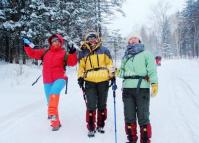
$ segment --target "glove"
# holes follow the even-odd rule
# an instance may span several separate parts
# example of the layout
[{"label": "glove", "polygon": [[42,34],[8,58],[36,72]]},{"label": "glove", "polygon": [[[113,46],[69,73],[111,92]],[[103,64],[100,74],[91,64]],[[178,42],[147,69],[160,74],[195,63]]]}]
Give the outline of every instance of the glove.
[{"label": "glove", "polygon": [[114,77],[112,77],[111,81],[112,89],[114,92],[117,88],[115,75]]},{"label": "glove", "polygon": [[78,83],[80,87],[80,88],[84,87],[84,78],[80,77],[79,79],[78,77]]},{"label": "glove", "polygon": [[111,79],[111,85],[113,85],[114,84],[116,80],[116,79],[114,75]]},{"label": "glove", "polygon": [[151,85],[152,89],[152,95],[153,97],[157,96],[158,90],[158,84],[153,84]]},{"label": "glove", "polygon": [[72,46],[69,46],[68,44],[69,54],[72,54],[76,52],[76,47],[75,49],[73,43]]},{"label": "glove", "polygon": [[23,38],[23,40],[24,44],[30,46],[28,47],[34,48],[35,46],[31,41],[26,38]]},{"label": "glove", "polygon": [[121,69],[116,68],[115,75],[118,76],[119,76],[120,70]]}]

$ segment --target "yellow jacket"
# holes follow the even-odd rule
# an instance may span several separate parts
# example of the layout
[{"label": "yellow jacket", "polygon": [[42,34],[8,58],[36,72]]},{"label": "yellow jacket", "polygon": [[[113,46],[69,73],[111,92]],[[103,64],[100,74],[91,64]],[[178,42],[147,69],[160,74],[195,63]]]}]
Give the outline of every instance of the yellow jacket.
[{"label": "yellow jacket", "polygon": [[85,43],[84,44],[82,47],[82,51],[79,52],[79,63],[78,74],[78,78],[81,77],[83,77],[85,81],[88,81],[97,83],[110,80],[110,78],[112,78],[111,68],[113,67],[112,59],[109,50],[106,48],[101,46],[101,43],[100,43],[93,49],[91,49],[89,45]]}]

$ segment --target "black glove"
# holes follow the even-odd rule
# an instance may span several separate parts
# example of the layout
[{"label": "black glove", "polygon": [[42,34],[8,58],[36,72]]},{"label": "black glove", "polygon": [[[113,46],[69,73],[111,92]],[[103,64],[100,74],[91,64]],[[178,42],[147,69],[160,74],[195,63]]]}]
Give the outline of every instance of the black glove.
[{"label": "black glove", "polygon": [[73,43],[71,46],[69,45],[68,44],[69,54],[72,54],[76,52],[76,47],[75,49]]},{"label": "black glove", "polygon": [[113,78],[112,76],[111,83],[112,89],[114,92],[117,88],[115,75]]},{"label": "black glove", "polygon": [[80,88],[84,87],[84,78],[80,77],[79,79],[78,77],[78,83],[80,87]]},{"label": "black glove", "polygon": [[111,85],[113,85],[113,82],[114,84],[116,79],[115,76],[111,78]]}]

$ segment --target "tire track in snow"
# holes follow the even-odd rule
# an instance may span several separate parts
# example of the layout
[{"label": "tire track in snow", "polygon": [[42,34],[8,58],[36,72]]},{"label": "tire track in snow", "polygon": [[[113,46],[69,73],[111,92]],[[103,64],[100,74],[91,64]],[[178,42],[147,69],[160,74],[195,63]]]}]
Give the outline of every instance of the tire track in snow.
[{"label": "tire track in snow", "polygon": [[[189,133],[189,137],[191,137],[189,142],[192,143],[198,142],[196,141],[198,140],[197,138],[193,138],[193,135],[195,134],[194,130],[195,126],[196,125],[190,124],[190,117],[186,115],[185,111],[187,112],[187,110],[188,109],[184,110],[182,109],[187,107],[184,106],[187,106],[189,102],[190,103],[192,104],[193,103],[195,108],[198,108],[199,106],[193,98],[191,98],[192,94],[194,93],[191,87],[185,81],[185,80],[178,78],[180,77],[173,76],[172,80],[173,80],[172,84],[171,85],[173,89],[175,96],[174,100],[177,108],[176,109],[181,117],[180,120],[181,118],[180,122],[187,127],[184,129],[188,129],[187,133]],[[179,87],[181,92],[182,91],[186,92],[185,94],[187,94],[186,101],[184,98],[186,97],[182,97],[183,94],[179,95],[178,92],[178,91]],[[187,104],[184,104],[184,102],[185,100]],[[183,101],[181,100],[182,98],[183,100]],[[193,110],[196,111],[198,110]],[[191,97],[188,97],[189,96]]]},{"label": "tire track in snow", "polygon": [[[188,94],[187,95],[189,96],[189,99],[191,99],[195,106],[199,109],[199,99],[198,99],[196,94],[194,92],[191,86],[189,85],[191,84],[189,84],[183,79],[179,77],[175,78],[180,81],[181,84],[184,88]],[[191,96],[188,95],[193,95]]]},{"label": "tire track in snow", "polygon": [[5,115],[0,117],[0,128],[4,130],[0,130],[0,135],[1,135],[8,132],[9,131],[15,128],[24,121],[28,118],[29,118],[35,114],[41,106],[42,105],[41,103],[37,101],[38,102],[33,103],[29,105],[27,105]]}]

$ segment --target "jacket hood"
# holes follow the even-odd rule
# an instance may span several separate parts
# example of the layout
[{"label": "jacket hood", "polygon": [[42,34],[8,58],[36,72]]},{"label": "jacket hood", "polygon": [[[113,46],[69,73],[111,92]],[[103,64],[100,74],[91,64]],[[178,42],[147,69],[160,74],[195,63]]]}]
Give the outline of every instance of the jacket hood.
[{"label": "jacket hood", "polygon": [[81,44],[80,49],[82,50],[87,49],[91,52],[94,51],[99,48],[102,44],[100,41],[96,46],[92,48],[85,42]]},{"label": "jacket hood", "polygon": [[61,44],[62,47],[64,43],[64,40],[62,36],[58,34],[54,34],[50,37],[49,37],[48,41],[50,45],[52,44],[51,41],[54,37],[56,37],[60,40]]}]

